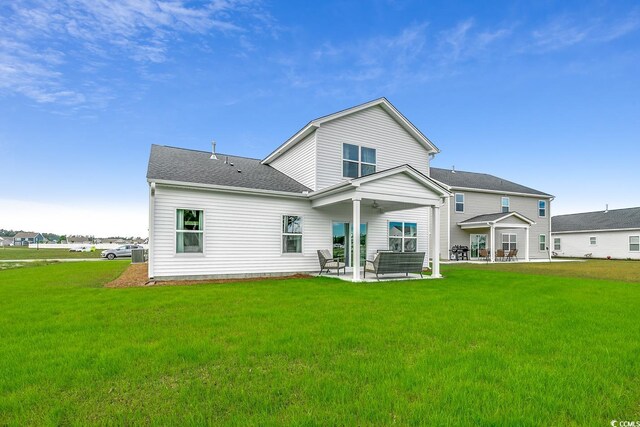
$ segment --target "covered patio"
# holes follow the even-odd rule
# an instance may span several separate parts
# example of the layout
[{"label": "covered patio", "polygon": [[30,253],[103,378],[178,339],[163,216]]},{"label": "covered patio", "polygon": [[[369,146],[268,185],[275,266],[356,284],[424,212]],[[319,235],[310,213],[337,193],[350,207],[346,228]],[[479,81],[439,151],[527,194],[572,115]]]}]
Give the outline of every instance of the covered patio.
[{"label": "covered patio", "polygon": [[[439,261],[440,245],[439,239],[441,223],[440,210],[450,193],[438,183],[407,165],[398,167],[340,183],[309,195],[313,208],[325,212],[328,217],[346,212],[350,214],[350,228],[353,234],[352,245],[353,254],[361,254],[362,215],[364,210],[371,223],[368,233],[377,232],[378,238],[367,249],[368,254],[374,254],[378,251],[389,251],[388,223],[393,214],[389,213],[413,210],[423,212],[418,227],[428,224],[428,249],[416,247],[413,251],[426,252],[426,258],[431,260],[431,278],[441,278]],[[363,281],[363,263],[360,256],[353,256],[348,277],[355,282]],[[384,231],[384,241],[379,237]],[[405,250],[403,245],[401,251]]]},{"label": "covered patio", "polygon": [[496,262],[496,254],[498,243],[496,240],[496,229],[523,229],[525,233],[524,256],[524,261],[529,263],[530,259],[529,249],[530,245],[530,227],[536,222],[515,211],[513,212],[505,212],[480,215],[458,223],[458,225],[461,229],[472,232],[477,231],[488,232],[489,238],[488,247],[486,248],[489,252],[490,262]]}]

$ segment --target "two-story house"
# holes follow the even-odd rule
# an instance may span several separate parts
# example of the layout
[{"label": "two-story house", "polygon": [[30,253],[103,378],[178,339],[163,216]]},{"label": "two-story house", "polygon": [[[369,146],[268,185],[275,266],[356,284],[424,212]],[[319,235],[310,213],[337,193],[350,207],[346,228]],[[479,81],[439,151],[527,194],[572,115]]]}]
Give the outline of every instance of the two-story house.
[{"label": "two-story house", "polygon": [[15,246],[27,246],[30,244],[40,243],[44,243],[48,240],[40,233],[34,232],[19,232],[14,236],[13,241]]},{"label": "two-story house", "polygon": [[[476,235],[487,235],[486,239],[503,239],[509,229],[517,236],[507,244],[523,244],[534,226],[547,227],[550,196],[513,184],[518,187],[483,188],[476,183],[459,185],[457,181],[445,179],[446,171],[430,169],[430,161],[440,150],[386,99],[382,98],[311,121],[264,159],[254,159],[216,153],[152,145],[147,175],[149,186],[149,277],[156,279],[242,277],[286,274],[318,271],[317,250],[327,249],[344,258],[351,270],[353,280],[359,281],[364,260],[381,250],[426,252],[425,267],[431,263],[432,277],[440,277],[439,259],[448,257],[448,247],[454,244],[473,244]],[[495,197],[508,197],[508,213],[490,201]],[[538,199],[546,201],[544,215],[535,215]],[[498,218],[473,218],[501,212]],[[459,195],[464,198],[462,210],[457,210]],[[543,253],[531,250],[531,257]]]}]

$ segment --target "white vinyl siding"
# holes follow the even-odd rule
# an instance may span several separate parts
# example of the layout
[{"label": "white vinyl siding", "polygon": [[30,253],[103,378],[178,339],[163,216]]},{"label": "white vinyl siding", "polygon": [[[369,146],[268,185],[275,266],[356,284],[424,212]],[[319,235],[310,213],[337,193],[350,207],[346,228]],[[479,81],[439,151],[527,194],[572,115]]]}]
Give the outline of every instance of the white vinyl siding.
[{"label": "white vinyl siding", "polygon": [[[187,277],[276,273],[318,272],[317,249],[332,249],[332,221],[352,221],[351,205],[343,205],[322,209],[312,209],[309,200],[255,195],[247,195],[190,189],[179,189],[157,184],[155,195],[154,225],[152,238],[154,247],[153,264],[155,278]],[[368,225],[367,248],[367,257],[371,258],[377,251],[388,247],[388,221],[417,222],[418,248],[428,253],[429,208],[419,208],[383,213],[363,202],[361,222]],[[204,254],[197,257],[182,257],[175,253],[175,210],[185,206],[197,206],[205,212]],[[302,253],[292,256],[282,253],[282,215],[300,215],[303,219],[303,236]],[[235,224],[242,228],[242,233],[228,233],[229,224]],[[428,256],[424,265],[428,266]]]},{"label": "white vinyl siding", "polygon": [[341,118],[322,124],[316,132],[317,156],[317,190],[339,183],[346,179],[343,175],[343,143],[368,147],[376,150],[376,171],[382,171],[405,164],[410,165],[425,175],[429,175],[429,154],[426,148],[417,141],[388,114],[378,105]]},{"label": "white vinyl siding", "polygon": [[312,190],[316,190],[316,135],[315,132],[305,138],[288,151],[270,163],[271,166],[289,176]]},{"label": "white vinyl siding", "polygon": [[[627,259],[640,260],[640,247],[632,242],[639,242],[635,239],[640,239],[640,230],[631,230],[609,231],[598,231],[567,233],[553,233],[554,237],[562,239],[562,244],[561,251],[556,251],[560,257],[573,257],[584,258],[586,254],[591,254],[593,258],[605,258],[610,257],[614,259]],[[597,237],[597,245],[590,245],[590,237]]]}]

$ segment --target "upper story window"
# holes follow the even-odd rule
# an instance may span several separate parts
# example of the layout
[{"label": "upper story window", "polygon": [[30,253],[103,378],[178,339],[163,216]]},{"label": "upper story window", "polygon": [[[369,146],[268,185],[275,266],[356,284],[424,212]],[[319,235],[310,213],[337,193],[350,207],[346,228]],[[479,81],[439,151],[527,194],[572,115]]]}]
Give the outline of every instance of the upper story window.
[{"label": "upper story window", "polygon": [[547,202],[544,200],[539,200],[538,203],[538,216],[541,217],[546,217],[547,206]]},{"label": "upper story window", "polygon": [[376,172],[376,150],[371,148],[345,143],[343,146],[343,177],[351,178],[355,178],[372,174]]},{"label": "upper story window", "polygon": [[460,213],[464,212],[464,194],[462,193],[456,193],[455,196],[455,212],[459,212]]},{"label": "upper story window", "polygon": [[302,253],[302,216],[283,215],[282,220],[282,253]]},{"label": "upper story window", "polygon": [[629,251],[632,252],[640,252],[640,236],[629,236]]},{"label": "upper story window", "polygon": [[204,214],[204,210],[186,209],[177,209],[176,214],[176,253],[203,253]]},{"label": "upper story window", "polygon": [[508,213],[510,210],[510,201],[509,197],[502,197],[501,200],[501,209],[502,213]]}]

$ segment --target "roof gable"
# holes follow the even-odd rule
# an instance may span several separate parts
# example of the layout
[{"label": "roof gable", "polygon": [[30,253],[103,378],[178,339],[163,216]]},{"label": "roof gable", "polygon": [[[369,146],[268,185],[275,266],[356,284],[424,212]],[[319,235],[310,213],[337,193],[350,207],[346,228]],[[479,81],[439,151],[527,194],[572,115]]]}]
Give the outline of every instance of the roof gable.
[{"label": "roof gable", "polygon": [[434,153],[441,152],[438,148],[417,128],[403,115],[384,97],[321,117],[311,121],[276,149],[263,160],[263,164],[267,164],[280,156],[317,129],[323,124],[370,108],[379,106],[428,151]]},{"label": "roof gable", "polygon": [[460,222],[458,223],[459,225],[482,224],[495,224],[500,223],[504,221],[512,219],[516,219],[519,221],[531,225],[536,223],[527,217],[515,211],[510,212],[505,212],[486,214],[476,216]]}]

